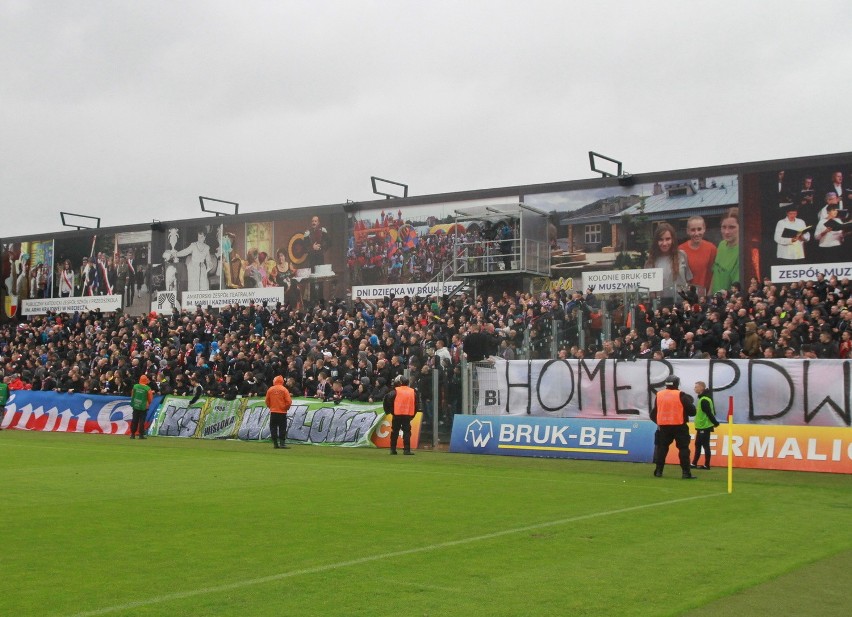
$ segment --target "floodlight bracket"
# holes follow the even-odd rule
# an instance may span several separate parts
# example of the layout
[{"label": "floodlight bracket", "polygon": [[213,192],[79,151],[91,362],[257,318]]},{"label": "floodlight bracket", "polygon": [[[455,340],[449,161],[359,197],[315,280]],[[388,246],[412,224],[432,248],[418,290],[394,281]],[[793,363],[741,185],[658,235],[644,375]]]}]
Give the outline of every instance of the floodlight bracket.
[{"label": "floodlight bracket", "polygon": [[[375,176],[371,176],[372,190],[374,194],[386,196],[386,199],[403,198],[408,198],[408,185],[406,184],[381,178]],[[388,193],[379,190],[377,186],[377,181],[386,183],[401,187],[403,188],[403,195],[401,196]]]},{"label": "floodlight bracket", "polygon": [[[589,155],[590,167],[593,172],[600,173],[602,177],[606,178],[609,177],[619,177],[623,176],[623,163],[620,161],[593,151],[589,151]],[[596,159],[601,159],[617,165],[617,170],[615,174],[609,172],[605,170],[598,168],[596,163]]]},{"label": "floodlight bracket", "polygon": [[[101,218],[87,215],[60,211],[62,226],[74,228],[78,230],[85,229],[95,229],[100,228]],[[66,217],[78,217],[84,219],[89,219],[95,221],[94,226],[76,223],[66,219]]]},{"label": "floodlight bracket", "polygon": [[[199,196],[199,200],[201,208],[201,211],[208,213],[212,213],[216,216],[229,216],[238,214],[239,204],[235,202],[201,196]],[[233,212],[217,210],[209,206],[213,205],[205,202],[211,202],[233,206]]]}]

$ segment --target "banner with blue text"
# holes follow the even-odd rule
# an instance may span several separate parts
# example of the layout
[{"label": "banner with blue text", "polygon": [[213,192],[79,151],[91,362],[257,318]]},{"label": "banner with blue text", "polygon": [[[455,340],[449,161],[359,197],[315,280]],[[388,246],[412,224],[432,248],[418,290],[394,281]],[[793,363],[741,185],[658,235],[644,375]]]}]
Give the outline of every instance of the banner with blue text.
[{"label": "banner with blue text", "polygon": [[636,462],[651,462],[653,455],[653,444],[656,425],[648,421],[545,418],[541,417],[495,416],[477,416],[455,415],[453,423],[450,451],[458,453],[493,454],[516,456],[532,456]]}]

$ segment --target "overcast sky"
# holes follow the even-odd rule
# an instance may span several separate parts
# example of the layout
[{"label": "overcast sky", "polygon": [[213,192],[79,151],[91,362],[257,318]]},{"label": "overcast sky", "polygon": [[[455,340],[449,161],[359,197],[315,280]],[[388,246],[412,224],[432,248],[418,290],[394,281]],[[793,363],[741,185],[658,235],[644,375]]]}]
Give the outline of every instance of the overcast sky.
[{"label": "overcast sky", "polygon": [[436,1],[142,1],[0,0],[0,236],[34,235],[61,230],[60,210],[102,217],[103,226],[200,216],[198,195],[239,202],[241,212],[371,200],[370,175],[408,183],[412,195],[590,178],[587,152],[592,149],[622,160],[631,173],[851,151],[852,13],[848,0],[805,2],[798,0],[716,2]]}]

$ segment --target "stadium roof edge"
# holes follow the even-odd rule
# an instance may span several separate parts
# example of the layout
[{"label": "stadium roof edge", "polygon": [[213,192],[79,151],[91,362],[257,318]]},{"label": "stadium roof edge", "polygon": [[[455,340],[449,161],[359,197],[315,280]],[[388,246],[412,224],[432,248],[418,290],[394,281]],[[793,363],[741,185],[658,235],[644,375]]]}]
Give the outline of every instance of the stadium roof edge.
[{"label": "stadium roof edge", "polygon": [[[525,195],[586,189],[619,186],[619,178],[593,178],[556,181],[552,182],[509,186],[412,196],[395,199],[376,199],[343,203],[288,207],[245,212],[232,216],[214,218],[205,216],[156,222],[160,226],[198,224],[204,221],[216,224],[228,221],[247,222],[258,221],[288,212],[309,209],[312,213],[321,215],[348,211],[354,208],[358,210],[424,205],[449,202],[459,202],[483,199],[509,197],[523,199]],[[801,167],[826,165],[840,161],[852,163],[852,152],[836,153],[679,169],[631,173],[637,183],[678,180],[682,178],[763,172],[782,168],[789,170]],[[29,241],[43,236],[52,238],[81,237],[125,231],[140,231],[151,227],[155,222],[118,225],[91,229],[35,233],[18,236],[2,237],[2,242]]]}]

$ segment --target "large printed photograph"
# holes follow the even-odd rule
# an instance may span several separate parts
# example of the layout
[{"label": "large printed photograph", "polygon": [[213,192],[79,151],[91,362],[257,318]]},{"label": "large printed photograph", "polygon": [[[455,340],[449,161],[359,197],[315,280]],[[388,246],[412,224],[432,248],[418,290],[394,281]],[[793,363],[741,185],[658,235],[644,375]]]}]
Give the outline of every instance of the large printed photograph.
[{"label": "large printed photograph", "polygon": [[767,277],[778,283],[806,280],[816,280],[819,275],[829,278],[834,275],[840,278],[852,276],[852,259],[848,243],[852,234],[852,167],[834,165],[799,169],[780,169],[758,174],[749,174],[744,177],[744,202],[755,215],[746,224],[747,277],[760,279]]},{"label": "large printed photograph", "polygon": [[308,301],[326,300],[345,295],[341,273],[343,272],[343,240],[345,236],[345,214],[321,215],[305,210],[293,212],[291,217],[258,222],[230,223],[224,225],[222,238],[223,284],[226,289],[256,289],[270,287],[283,287],[286,304],[299,309]]},{"label": "large printed photograph", "polygon": [[[500,198],[433,204],[422,206],[396,206],[390,202],[385,208],[363,210],[355,213],[352,234],[349,239],[347,254],[347,266],[352,284],[358,286],[380,286],[430,282],[439,278],[450,280],[455,274],[452,270],[454,243],[475,247],[478,254],[471,254],[471,270],[506,269],[507,265],[502,258],[501,244],[505,246],[517,233],[518,221],[502,213],[499,208],[511,202],[511,198]],[[481,217],[459,216],[458,210],[479,208],[485,211]],[[493,259],[486,261],[486,254],[493,246]]]},{"label": "large printed photograph", "polygon": [[2,289],[4,301],[4,313],[6,317],[14,317],[20,314],[21,300],[51,298],[54,278],[54,246],[52,240],[40,240],[2,244]]},{"label": "large printed photograph", "polygon": [[56,267],[52,298],[65,298],[118,295],[124,312],[139,314],[149,311],[151,283],[149,263],[151,232],[146,230],[138,232],[111,232],[75,237],[58,238],[55,242]]},{"label": "large printed photograph", "polygon": [[551,280],[577,279],[582,272],[658,268],[662,270],[662,289],[652,294],[667,302],[677,301],[681,296],[700,297],[730,288],[731,284],[741,279],[740,220],[738,176],[734,175],[713,177],[706,176],[636,185],[524,195],[524,203],[548,213],[552,229],[551,254]]},{"label": "large printed photograph", "polygon": [[178,294],[185,291],[203,291],[220,289],[222,273],[221,264],[221,226],[212,224],[197,224],[166,226],[164,231],[153,234],[152,245],[151,284],[153,292],[172,292]]}]

